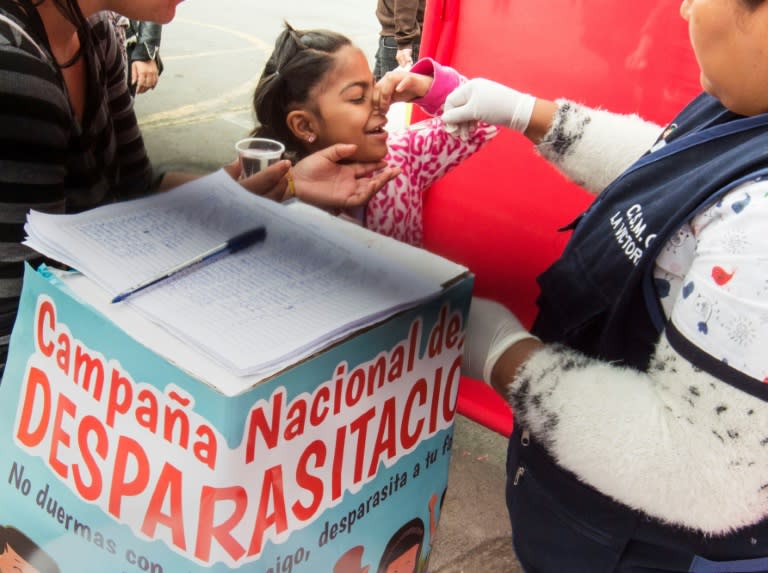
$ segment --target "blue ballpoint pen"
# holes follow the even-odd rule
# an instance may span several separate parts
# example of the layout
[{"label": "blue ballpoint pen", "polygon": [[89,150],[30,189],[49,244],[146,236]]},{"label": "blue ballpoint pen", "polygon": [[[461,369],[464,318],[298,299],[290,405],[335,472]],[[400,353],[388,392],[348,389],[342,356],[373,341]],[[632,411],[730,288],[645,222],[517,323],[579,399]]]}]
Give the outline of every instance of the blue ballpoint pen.
[{"label": "blue ballpoint pen", "polygon": [[233,253],[240,250],[262,241],[266,238],[266,230],[264,226],[260,226],[243,232],[212,248],[207,251],[171,268],[159,275],[136,285],[117,295],[112,299],[111,303],[117,303],[140,291],[168,278],[173,276],[186,269],[224,253]]}]

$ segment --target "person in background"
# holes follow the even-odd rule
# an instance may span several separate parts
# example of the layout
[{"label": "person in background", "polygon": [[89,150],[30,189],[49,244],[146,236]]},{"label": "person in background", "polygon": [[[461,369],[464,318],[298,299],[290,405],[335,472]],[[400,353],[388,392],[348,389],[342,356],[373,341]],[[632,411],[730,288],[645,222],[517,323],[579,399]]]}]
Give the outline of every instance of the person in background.
[{"label": "person in background", "polygon": [[[0,370],[5,363],[8,341],[17,311],[24,265],[41,263],[40,255],[20,244],[24,237],[24,223],[29,209],[58,213],[78,212],[113,201],[171,188],[200,175],[176,172],[158,173],[152,168],[139,130],[126,80],[124,60],[110,12],[118,12],[129,18],[166,24],[173,19],[179,0],[8,0],[0,3],[0,96],[3,100],[0,128],[0,349]],[[353,144],[326,148],[291,166],[290,161],[281,161],[239,183],[250,192],[279,201],[291,187],[300,192],[310,187],[328,201],[327,207],[347,208],[364,204],[398,170],[386,168],[384,162],[361,163],[347,160],[357,150]],[[224,169],[235,179],[240,178],[240,167],[236,159]],[[293,187],[288,185],[289,168]]]},{"label": "person in background", "polygon": [[115,12],[111,12],[110,17],[115,27],[122,50],[126,68],[126,79],[131,95],[141,94],[156,87],[163,67],[159,52],[162,32],[162,25],[155,23],[129,19]]},{"label": "person in background", "polygon": [[131,94],[141,94],[156,87],[160,76],[163,70],[163,65],[160,55],[160,47],[162,32],[162,25],[153,22],[136,20],[128,20],[128,26],[126,32],[127,80]]},{"label": "person in background", "polygon": [[531,139],[542,156],[599,197],[571,226],[573,233],[561,257],[540,278],[539,313],[530,332],[502,305],[478,298],[471,303],[464,349],[464,372],[490,382],[512,404],[516,426],[509,443],[507,497],[515,550],[525,571],[547,573],[768,571],[768,207],[768,0],[684,0],[680,7],[700,69],[703,91],[666,128],[565,100],[547,101],[483,79],[470,80],[447,97],[443,120],[459,127],[479,120],[510,127]]},{"label": "person in background", "polygon": [[375,58],[374,77],[378,82],[387,72],[400,67],[407,68],[413,64],[418,58],[421,36],[421,28],[424,18],[424,13],[426,0],[378,0],[377,4],[376,15],[381,27],[378,48]]},{"label": "person in background", "polygon": [[[432,183],[475,152],[497,134],[497,127],[476,124],[463,140],[447,132],[443,122],[437,117],[415,125],[404,131],[389,133],[384,129],[387,121],[385,113],[393,101],[413,101],[430,114],[439,114],[446,95],[465,79],[455,71],[429,59],[418,61],[409,72],[399,70],[389,73],[375,85],[365,54],[345,36],[328,30],[297,30],[287,25],[279,36],[254,93],[254,107],[258,125],[251,135],[276,139],[285,144],[287,157],[299,160],[327,146],[342,143],[356,143],[357,151],[349,158],[368,163],[382,160],[401,172],[360,208],[342,210],[343,214],[355,219],[370,229],[420,247],[423,241],[422,212],[423,194]],[[327,202],[314,189],[297,190],[298,199],[320,206]]]}]

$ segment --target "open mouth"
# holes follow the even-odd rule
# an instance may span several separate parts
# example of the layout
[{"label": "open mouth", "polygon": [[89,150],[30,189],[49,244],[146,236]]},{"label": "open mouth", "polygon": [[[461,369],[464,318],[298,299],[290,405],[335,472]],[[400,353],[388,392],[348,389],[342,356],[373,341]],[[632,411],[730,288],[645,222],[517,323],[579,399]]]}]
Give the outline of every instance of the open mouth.
[{"label": "open mouth", "polygon": [[385,128],[384,130],[384,125],[381,125],[371,130],[367,130],[366,133],[370,135],[385,134],[386,132]]}]

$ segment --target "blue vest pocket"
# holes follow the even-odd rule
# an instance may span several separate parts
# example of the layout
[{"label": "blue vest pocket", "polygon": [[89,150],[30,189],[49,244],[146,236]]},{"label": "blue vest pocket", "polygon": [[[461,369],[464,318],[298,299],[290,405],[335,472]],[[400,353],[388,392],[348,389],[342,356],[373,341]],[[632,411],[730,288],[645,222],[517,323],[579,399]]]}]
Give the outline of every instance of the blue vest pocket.
[{"label": "blue vest pocket", "polygon": [[607,573],[614,570],[636,525],[637,517],[635,513],[619,505],[580,482],[573,476],[554,466],[545,451],[531,440],[521,444],[522,430],[517,426],[510,439],[508,462],[507,504],[512,524],[514,549],[525,571],[581,573]]}]

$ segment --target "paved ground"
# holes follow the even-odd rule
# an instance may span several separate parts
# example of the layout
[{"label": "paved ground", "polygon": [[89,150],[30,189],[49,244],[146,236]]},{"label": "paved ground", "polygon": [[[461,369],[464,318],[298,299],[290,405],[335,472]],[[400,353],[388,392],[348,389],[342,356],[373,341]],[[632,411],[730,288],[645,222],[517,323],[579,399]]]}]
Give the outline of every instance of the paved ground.
[{"label": "paved ground", "polygon": [[512,550],[510,538],[510,527],[504,499],[506,439],[462,417],[457,417],[453,455],[449,475],[449,485],[430,568],[430,573],[522,573]]},{"label": "paved ground", "polygon": [[[377,39],[378,26],[373,12],[375,3],[356,0],[283,0],[278,3],[255,2],[251,0],[217,0],[213,2],[190,1],[181,4],[176,21],[164,28],[162,48],[165,70],[157,89],[138,98],[137,111],[151,157],[157,165],[206,172],[216,169],[234,158],[234,142],[248,133],[253,124],[250,108],[250,95],[284,18],[297,27],[326,27],[347,34],[373,58]],[[521,571],[511,550],[510,529],[504,502],[504,462],[506,439],[464,418],[458,417],[448,489],[430,567],[431,573],[515,573]]]}]

